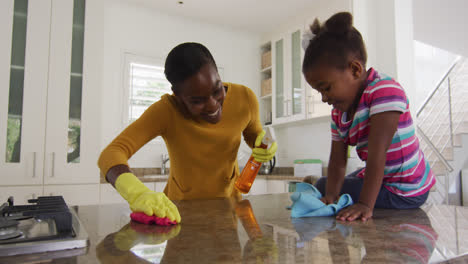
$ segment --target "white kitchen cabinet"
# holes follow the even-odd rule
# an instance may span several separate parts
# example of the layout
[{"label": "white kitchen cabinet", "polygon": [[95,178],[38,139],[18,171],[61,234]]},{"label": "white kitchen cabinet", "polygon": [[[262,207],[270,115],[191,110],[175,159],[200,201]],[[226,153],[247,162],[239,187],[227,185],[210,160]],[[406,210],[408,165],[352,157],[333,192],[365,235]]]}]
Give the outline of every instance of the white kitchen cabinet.
[{"label": "white kitchen cabinet", "polygon": [[288,181],[280,180],[268,180],[267,183],[267,192],[270,194],[283,193],[287,193],[288,191]]},{"label": "white kitchen cabinet", "polygon": [[330,116],[331,114],[332,106],[331,106],[326,103],[322,102],[322,98],[321,94],[317,91],[311,88],[310,85],[306,84],[306,119],[310,119],[319,117]]},{"label": "white kitchen cabinet", "polygon": [[68,0],[46,0],[38,1],[16,0],[0,2],[0,85],[0,150],[2,154],[0,161],[1,178],[0,185],[27,185],[99,183],[99,176],[96,162],[99,152],[98,119],[99,103],[99,42],[100,1]]},{"label": "white kitchen cabinet", "polygon": [[254,195],[267,194],[267,180],[265,179],[261,179],[257,178],[253,183],[250,190],[248,194],[250,195]]},{"label": "white kitchen cabinet", "polygon": [[[100,10],[99,1],[69,0],[53,0],[51,27],[49,73],[45,154],[44,184],[51,184],[99,183],[99,171],[96,165],[99,153],[100,139],[97,134],[100,123],[98,115],[100,105],[99,84],[99,59],[100,54],[99,28]],[[74,151],[78,151],[77,155],[72,155]],[[78,141],[76,145],[72,143]]]},{"label": "white kitchen cabinet", "polygon": [[0,187],[0,202],[1,204],[5,203],[11,195],[14,199],[14,204],[19,205],[27,204],[28,199],[35,199],[38,197],[43,195],[43,187],[41,186],[10,186],[8,187]]},{"label": "white kitchen cabinet", "polygon": [[154,187],[155,192],[163,192],[167,183],[168,182],[155,182],[155,189]]},{"label": "white kitchen cabinet", "polygon": [[283,180],[279,180],[263,179],[257,178],[252,185],[250,192],[247,194],[252,195],[270,194],[277,193],[287,193],[289,188],[288,181]]},{"label": "white kitchen cabinet", "polygon": [[304,79],[302,73],[302,64],[303,52],[301,48],[301,30],[296,29],[289,31],[283,35],[277,37],[272,40],[272,47],[273,61],[272,70],[273,96],[272,100],[273,116],[273,125],[305,119],[305,106]]},{"label": "white kitchen cabinet", "polygon": [[[301,46],[302,30],[296,28],[285,33],[280,34],[263,44],[260,49],[262,55],[271,50],[272,64],[269,68],[261,68],[260,73],[262,83],[262,87],[260,95],[260,114],[263,125],[284,125],[293,122],[331,115],[331,107],[321,101],[321,94],[312,89],[305,79],[302,73],[302,64],[304,56],[304,51]],[[263,81],[271,77],[272,85],[272,91],[271,96],[264,94]]]},{"label": "white kitchen cabinet", "polygon": [[44,186],[44,196],[62,196],[68,205],[86,205],[99,204],[100,194],[100,188],[99,184],[82,184],[78,185],[48,185]]},{"label": "white kitchen cabinet", "polygon": [[28,1],[12,1],[0,1],[0,8],[0,75],[0,148],[1,152],[0,165],[1,177],[0,185],[26,185],[42,184],[43,161],[46,111],[47,91],[49,34],[50,20],[50,1]]},{"label": "white kitchen cabinet", "polygon": [[260,120],[263,125],[270,125],[272,122],[273,109],[272,108],[272,97],[273,99],[272,90],[272,50],[271,41],[270,41],[261,46],[260,50],[261,58],[260,77],[261,81],[260,98],[259,102],[260,112]]},{"label": "white kitchen cabinet", "polygon": [[125,198],[124,200],[111,184],[107,183],[101,183],[100,186],[100,199],[99,199],[101,204],[123,203],[126,203]]}]

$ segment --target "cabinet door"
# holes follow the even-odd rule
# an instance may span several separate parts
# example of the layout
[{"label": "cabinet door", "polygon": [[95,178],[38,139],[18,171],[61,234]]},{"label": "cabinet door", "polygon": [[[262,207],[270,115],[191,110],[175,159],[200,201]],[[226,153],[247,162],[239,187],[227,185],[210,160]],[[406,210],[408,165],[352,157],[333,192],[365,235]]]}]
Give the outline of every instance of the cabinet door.
[{"label": "cabinet door", "polygon": [[289,84],[289,91],[288,89],[289,96],[288,105],[289,117],[289,121],[301,120],[305,118],[305,92],[304,85],[305,81],[302,72],[302,65],[303,51],[301,45],[301,36],[302,34],[300,30],[296,30],[288,33],[289,42],[290,58],[290,77],[288,78]]},{"label": "cabinet door", "polygon": [[267,193],[271,194],[282,193],[287,193],[288,191],[288,182],[283,180],[267,180]]},{"label": "cabinet door", "polygon": [[44,185],[44,195],[47,196],[63,196],[63,197],[68,205],[88,205],[99,204],[100,196],[100,188],[99,184],[84,184],[80,185]]},{"label": "cabinet door", "polygon": [[287,33],[280,38],[273,41],[273,84],[274,94],[273,105],[274,113],[273,124],[279,124],[303,119],[306,117],[305,102],[304,79],[302,73],[302,64],[303,52],[301,46],[301,30],[294,30]]},{"label": "cabinet door", "polygon": [[98,20],[101,1],[69,0],[52,0],[51,32],[49,69],[48,103],[47,112],[44,181],[47,184],[99,183],[99,172],[96,165],[99,149],[99,102],[99,85],[98,81],[99,67],[99,46],[97,34],[100,24]]},{"label": "cabinet door", "polygon": [[163,192],[167,184],[167,182],[155,182],[155,192]]},{"label": "cabinet door", "polygon": [[331,114],[332,106],[329,105],[323,102],[322,103],[322,98],[321,94],[312,88],[307,84],[307,89],[306,96],[307,94],[306,107],[306,117],[309,118],[314,118],[319,117],[330,116]]},{"label": "cabinet door", "polygon": [[284,121],[288,115],[287,110],[287,99],[285,95],[285,72],[284,70],[286,61],[285,58],[285,41],[282,37],[281,39],[274,40],[272,49],[273,51],[273,67],[272,71],[273,95],[273,123],[278,123]]},{"label": "cabinet door", "polygon": [[0,201],[2,204],[7,201],[7,200],[11,195],[14,199],[14,204],[19,205],[23,205],[27,204],[28,200],[31,199],[35,199],[38,197],[43,195],[43,187],[41,186],[10,186],[8,187],[0,187]]},{"label": "cabinet door", "polygon": [[16,1],[0,1],[0,32],[2,36],[0,40],[0,147],[1,154],[0,161],[0,185],[42,184],[43,159],[45,124],[46,99],[49,41],[49,34],[51,2],[46,0],[42,1],[14,0]]},{"label": "cabinet door", "polygon": [[[117,191],[111,184],[107,183],[102,183],[104,184],[100,184],[100,204],[107,204],[124,203],[126,204],[127,202]],[[144,182],[144,185],[150,189],[150,190],[154,190],[158,191],[157,182],[156,183],[152,182]]]},{"label": "cabinet door", "polygon": [[258,179],[257,177],[253,183],[250,190],[248,194],[250,195],[254,195],[267,194],[268,192],[267,188],[267,184],[266,179]]}]

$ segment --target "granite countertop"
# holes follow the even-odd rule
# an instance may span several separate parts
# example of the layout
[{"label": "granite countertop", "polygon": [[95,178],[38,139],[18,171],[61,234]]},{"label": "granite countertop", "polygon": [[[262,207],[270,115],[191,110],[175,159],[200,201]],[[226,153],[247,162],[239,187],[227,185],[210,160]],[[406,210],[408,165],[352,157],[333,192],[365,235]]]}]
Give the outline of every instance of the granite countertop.
[{"label": "granite countertop", "polygon": [[375,210],[373,219],[366,222],[356,222],[348,223],[336,221],[333,217],[319,217],[291,219],[290,211],[285,208],[291,203],[288,194],[270,194],[268,195],[248,196],[245,200],[223,199],[183,201],[175,201],[182,216],[182,223],[172,227],[149,226],[131,222],[129,216],[130,210],[126,204],[83,206],[74,207],[89,235],[90,246],[83,255],[53,260],[54,263],[231,263],[359,263],[363,261],[373,263],[422,263],[433,262],[466,263],[468,255],[468,207],[437,205],[430,205],[414,210]]}]

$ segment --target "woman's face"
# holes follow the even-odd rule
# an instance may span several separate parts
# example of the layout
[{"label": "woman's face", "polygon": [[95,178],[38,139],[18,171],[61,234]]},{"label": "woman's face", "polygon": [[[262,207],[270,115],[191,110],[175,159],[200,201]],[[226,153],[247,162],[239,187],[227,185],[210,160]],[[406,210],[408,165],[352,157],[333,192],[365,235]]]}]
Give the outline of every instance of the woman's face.
[{"label": "woman's face", "polygon": [[190,77],[186,80],[178,84],[178,90],[180,91],[176,96],[192,116],[196,119],[201,119],[213,124],[217,123],[221,120],[223,103],[226,93],[226,91],[221,81],[216,68],[213,64],[208,63],[200,68],[199,72]]},{"label": "woman's face", "polygon": [[326,103],[343,112],[348,112],[354,105],[363,82],[363,69],[351,64],[348,67],[342,70],[334,67],[317,65],[311,68],[304,73],[304,76],[307,82],[316,90],[321,94],[323,103]]}]

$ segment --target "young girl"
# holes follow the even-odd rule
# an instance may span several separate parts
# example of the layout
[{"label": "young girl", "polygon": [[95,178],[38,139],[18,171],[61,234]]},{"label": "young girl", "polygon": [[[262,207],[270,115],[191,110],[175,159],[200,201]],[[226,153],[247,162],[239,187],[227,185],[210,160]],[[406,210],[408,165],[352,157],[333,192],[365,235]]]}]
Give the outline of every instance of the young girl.
[{"label": "young girl", "polygon": [[[167,198],[174,200],[195,199],[236,196],[240,194],[234,187],[235,180],[239,175],[237,160],[237,154],[242,135],[249,146],[253,148],[253,157],[260,162],[266,162],[273,158],[277,146],[274,142],[269,149],[258,148],[265,133],[260,125],[258,104],[255,94],[247,87],[231,83],[223,83],[220,78],[215,61],[207,48],[199,43],[184,43],[177,46],[168,54],[165,64],[165,74],[172,87],[173,95],[167,94],[148,108],[141,117],[130,125],[103,150],[98,162],[101,172],[106,178],[129,203],[132,210],[162,217],[166,214],[175,215],[180,222],[177,209]],[[168,182],[163,193],[150,192],[131,172],[127,162],[129,158],[145,144],[160,135],[165,141],[171,161],[171,167]]]},{"label": "young girl", "polygon": [[[327,204],[335,202],[340,195],[346,193],[351,195],[355,204],[340,211],[336,219],[352,221],[356,219],[368,220],[372,215],[374,208],[391,208],[400,209],[417,208],[425,202],[431,188],[435,183],[435,178],[419,146],[409,108],[409,103],[403,88],[393,79],[379,73],[372,68],[366,70],[366,50],[361,34],[352,26],[352,14],[344,12],[335,14],[322,25],[315,19],[309,34],[309,40],[305,40],[306,48],[303,64],[303,73],[308,83],[322,95],[322,101],[333,106],[331,127],[332,143],[328,169],[328,177],[319,179],[316,185],[323,195],[322,201]],[[348,145],[355,146],[359,158],[367,163],[365,167],[345,177]]]}]

